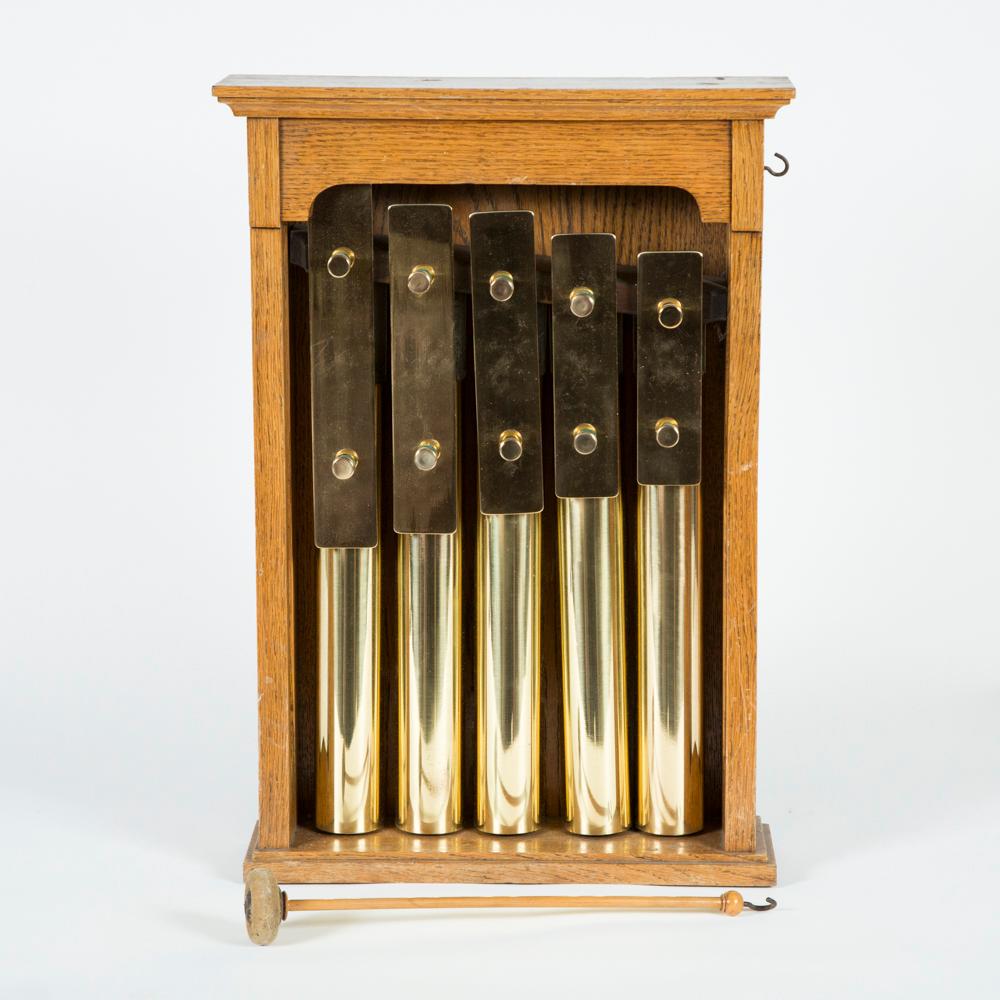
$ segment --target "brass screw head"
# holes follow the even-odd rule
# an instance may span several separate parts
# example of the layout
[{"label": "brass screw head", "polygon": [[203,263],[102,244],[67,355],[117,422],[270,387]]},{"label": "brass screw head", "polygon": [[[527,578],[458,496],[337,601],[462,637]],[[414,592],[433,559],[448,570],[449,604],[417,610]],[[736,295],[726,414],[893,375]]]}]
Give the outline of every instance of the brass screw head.
[{"label": "brass screw head", "polygon": [[657,303],[657,315],[659,323],[664,329],[671,330],[677,329],[681,325],[683,318],[683,307],[680,301],[674,298],[666,298]]},{"label": "brass screw head", "polygon": [[327,269],[330,276],[337,279],[341,279],[347,276],[354,264],[355,260],[355,254],[350,248],[344,247],[338,247],[332,251],[327,262]]},{"label": "brass screw head", "polygon": [[507,429],[502,432],[499,438],[499,452],[500,456],[504,461],[511,462],[519,460],[523,453],[523,443],[522,436],[519,431],[512,429]]},{"label": "brass screw head", "polygon": [[574,428],[573,433],[573,445],[576,452],[581,455],[588,455],[596,451],[598,444],[597,430],[591,423],[581,423]]},{"label": "brass screw head", "polygon": [[435,276],[434,268],[428,265],[418,265],[412,268],[407,280],[407,287],[413,295],[421,296],[427,293],[430,289],[433,283]]},{"label": "brass screw head", "polygon": [[569,297],[571,313],[578,318],[585,318],[591,315],[595,306],[595,294],[590,288],[584,287],[577,287],[572,290]]},{"label": "brass screw head", "polygon": [[655,426],[655,437],[658,445],[663,448],[674,448],[679,442],[680,434],[678,422],[672,418],[663,418],[658,420]]},{"label": "brass screw head", "polygon": [[496,301],[501,302],[507,302],[513,297],[514,291],[514,280],[512,275],[507,271],[500,270],[493,273],[489,280],[489,288],[491,297]]},{"label": "brass screw head", "polygon": [[358,466],[359,458],[356,452],[353,449],[345,448],[339,450],[335,455],[331,466],[332,472],[335,478],[339,480],[347,480],[353,477]]},{"label": "brass screw head", "polygon": [[417,469],[423,472],[431,471],[436,467],[439,461],[441,451],[439,442],[434,439],[425,439],[419,443],[414,454],[414,463]]}]

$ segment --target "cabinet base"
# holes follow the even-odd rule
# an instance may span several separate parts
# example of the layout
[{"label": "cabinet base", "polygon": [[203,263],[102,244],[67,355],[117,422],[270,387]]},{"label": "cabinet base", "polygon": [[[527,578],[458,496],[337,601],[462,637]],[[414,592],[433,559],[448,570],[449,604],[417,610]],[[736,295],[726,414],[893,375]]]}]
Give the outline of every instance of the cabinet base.
[{"label": "cabinet base", "polygon": [[633,831],[607,837],[586,838],[567,833],[560,825],[548,824],[534,834],[500,838],[468,829],[442,836],[413,836],[391,827],[360,836],[334,836],[299,826],[290,848],[259,848],[256,826],[244,862],[244,875],[254,868],[267,868],[281,884],[427,883],[542,884],[572,883],[695,886],[774,886],[777,867],[769,828],[757,818],[756,851],[743,853],[724,851],[721,830],[716,829],[685,837],[660,838]]}]

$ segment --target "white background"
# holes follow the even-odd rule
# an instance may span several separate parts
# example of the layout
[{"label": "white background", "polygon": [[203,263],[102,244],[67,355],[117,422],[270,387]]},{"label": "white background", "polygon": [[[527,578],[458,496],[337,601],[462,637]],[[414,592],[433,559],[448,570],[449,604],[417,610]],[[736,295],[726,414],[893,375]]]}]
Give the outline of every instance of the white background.
[{"label": "white background", "polygon": [[[984,3],[621,2],[383,3],[28,3],[7,1],[0,16],[0,221],[0,457],[0,644],[4,678],[0,704],[0,995],[16,997],[535,996],[996,996],[998,865],[997,422],[998,326],[995,303],[1000,163],[996,137],[996,5]],[[779,911],[739,918],[615,913],[296,915],[269,950],[248,945],[242,924],[240,862],[256,811],[255,658],[249,307],[244,125],[210,97],[209,86],[228,72],[430,75],[790,75],[800,96],[766,127],[766,147],[791,157],[790,175],[766,183],[761,445],[759,812],[773,827],[780,869]]]}]

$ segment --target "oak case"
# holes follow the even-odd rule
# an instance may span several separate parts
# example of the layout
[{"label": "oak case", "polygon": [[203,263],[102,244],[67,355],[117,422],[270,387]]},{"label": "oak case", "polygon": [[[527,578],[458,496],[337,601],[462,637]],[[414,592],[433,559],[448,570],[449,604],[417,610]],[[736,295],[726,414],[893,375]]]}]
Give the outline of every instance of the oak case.
[{"label": "oak case", "polygon": [[[266,866],[280,882],[595,882],[700,885],[771,885],[777,876],[770,832],[756,815],[756,523],[763,150],[763,123],[795,95],[785,78],[616,81],[434,81],[229,77],[212,92],[247,121],[252,275],[260,773],[259,821],[246,856],[245,869]],[[308,299],[306,273],[288,263],[289,227],[306,220],[312,199],[327,186],[348,183],[374,184],[376,234],[395,200],[453,204],[456,242],[468,245],[468,214],[481,209],[528,208],[535,212],[536,248],[546,247],[553,233],[616,232],[619,264],[632,264],[642,249],[701,250],[706,274],[728,279],[728,322],[708,327],[704,397],[704,717],[705,831],[692,837],[658,838],[637,832],[587,839],[563,832],[558,613],[543,613],[541,831],[522,837],[493,837],[474,831],[474,752],[464,754],[465,829],[440,837],[413,837],[392,828],[393,804],[384,799],[382,830],[346,838],[317,833],[312,825],[315,688],[315,594],[309,411]],[[384,560],[382,746],[384,797],[395,787],[394,586],[392,560]],[[465,532],[463,725],[466,749],[475,743],[474,600],[475,532]],[[476,511],[474,413],[470,383],[462,388],[464,506],[471,525]],[[555,594],[555,503],[547,503],[543,518],[543,594]],[[621,424],[634,420],[634,398],[624,393]],[[634,476],[622,475],[625,503],[634,503]],[[629,697],[635,700],[634,653],[629,650]],[[391,512],[383,505],[383,532],[391,532]],[[635,459],[625,446],[623,470]],[[546,496],[552,498],[550,453]]]}]

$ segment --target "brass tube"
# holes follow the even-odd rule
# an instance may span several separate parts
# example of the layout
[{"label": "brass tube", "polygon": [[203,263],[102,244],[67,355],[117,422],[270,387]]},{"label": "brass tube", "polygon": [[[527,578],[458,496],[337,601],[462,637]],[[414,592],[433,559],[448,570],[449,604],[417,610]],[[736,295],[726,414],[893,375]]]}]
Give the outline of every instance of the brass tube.
[{"label": "brass tube", "polygon": [[400,534],[399,539],[398,591],[399,746],[398,825],[406,832],[418,834],[442,834],[457,830],[461,823],[460,654],[460,539],[458,530],[451,534]]},{"label": "brass tube", "polygon": [[616,498],[563,498],[558,501],[567,816],[570,833],[601,835],[618,833],[629,826],[629,789],[627,751],[623,601],[623,549],[620,499]]},{"label": "brass tube", "polygon": [[489,834],[525,834],[538,828],[539,812],[540,580],[540,513],[479,516],[477,611],[477,827]]},{"label": "brass tube", "polygon": [[348,835],[374,831],[379,825],[379,787],[380,549],[376,548],[324,548],[318,550],[318,670],[315,819],[317,828],[331,833]]},{"label": "brass tube", "polygon": [[678,486],[640,486],[638,506],[638,584],[639,606],[638,645],[638,824],[641,830],[658,835],[682,835],[697,832],[703,825],[701,611],[701,497],[699,485]]}]

